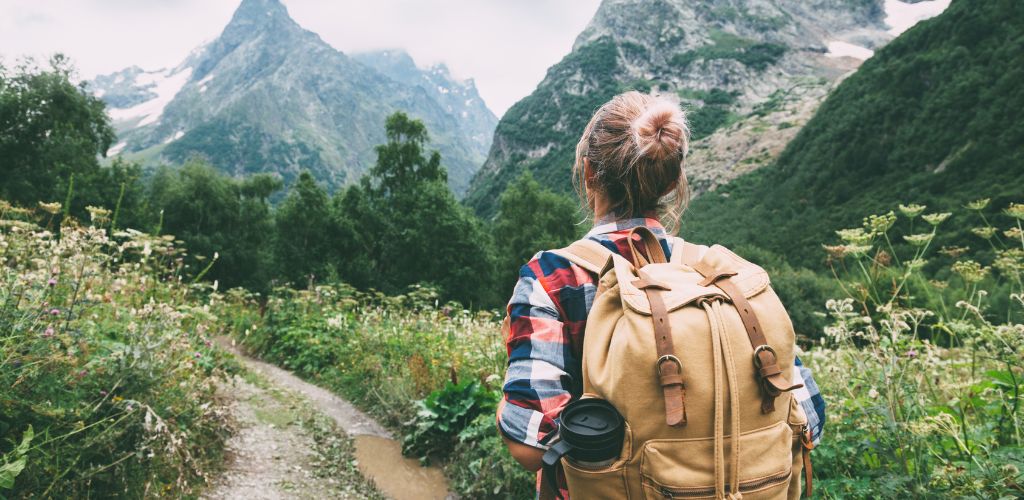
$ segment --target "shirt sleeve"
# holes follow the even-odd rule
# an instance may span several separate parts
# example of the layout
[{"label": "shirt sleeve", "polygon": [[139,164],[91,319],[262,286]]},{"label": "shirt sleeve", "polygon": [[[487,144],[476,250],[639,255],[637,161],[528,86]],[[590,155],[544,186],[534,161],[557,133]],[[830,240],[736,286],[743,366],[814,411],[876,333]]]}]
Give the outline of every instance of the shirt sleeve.
[{"label": "shirt sleeve", "polygon": [[795,381],[803,383],[804,387],[793,391],[797,400],[801,405],[808,419],[808,427],[811,431],[813,441],[817,446],[821,437],[826,419],[826,404],[809,369],[802,362],[797,356],[794,369],[796,377]]},{"label": "shirt sleeve", "polygon": [[505,337],[509,361],[503,388],[504,395],[498,410],[498,425],[505,436],[512,440],[531,446],[544,449],[543,439],[557,427],[556,421],[561,411],[572,397],[568,385],[570,378],[565,368],[576,359],[570,347],[559,308],[543,286],[540,266],[536,257],[520,269],[520,276],[509,304]]}]

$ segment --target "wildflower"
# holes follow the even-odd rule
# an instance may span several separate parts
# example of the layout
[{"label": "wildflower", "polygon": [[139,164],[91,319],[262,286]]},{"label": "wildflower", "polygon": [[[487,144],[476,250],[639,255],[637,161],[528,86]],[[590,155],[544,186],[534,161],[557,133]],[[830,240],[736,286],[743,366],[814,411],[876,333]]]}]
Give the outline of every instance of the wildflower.
[{"label": "wildflower", "polygon": [[953,246],[944,246],[938,251],[941,253],[952,258],[957,258],[965,253],[970,249],[969,247]]},{"label": "wildflower", "polygon": [[59,309],[55,308],[54,308],[49,311],[49,313],[54,316],[55,316],[59,315],[61,311]]},{"label": "wildflower", "polygon": [[872,236],[863,229],[865,228],[854,228],[850,229],[844,229],[835,232],[843,241],[854,244],[865,244],[869,242]]},{"label": "wildflower", "polygon": [[934,213],[923,215],[922,218],[928,223],[933,226],[936,226],[944,221],[950,217],[952,213],[946,212],[941,213]]},{"label": "wildflower", "polygon": [[109,221],[109,217],[112,211],[101,207],[87,206],[86,209],[90,215],[90,220],[96,225],[102,225]]},{"label": "wildflower", "polygon": [[990,268],[986,266],[982,266],[978,263],[972,260],[968,260],[964,261],[958,261],[952,265],[952,270],[961,276],[966,283],[976,283],[982,280],[988,272]]},{"label": "wildflower", "polygon": [[926,233],[922,234],[908,235],[903,236],[904,240],[905,240],[913,246],[918,247],[924,246],[932,240],[934,233]]},{"label": "wildflower", "polygon": [[60,214],[62,207],[62,203],[58,202],[45,203],[40,201],[39,206],[43,211],[52,215]]},{"label": "wildflower", "polygon": [[1009,207],[1003,212],[1010,216],[1019,220],[1024,219],[1024,204],[1020,203],[1011,203]]},{"label": "wildflower", "polygon": [[1008,238],[1015,239],[1019,239],[1024,237],[1024,232],[1022,232],[1021,228],[1017,227],[1013,227],[1003,232],[1003,234]]},{"label": "wildflower", "polygon": [[983,198],[968,203],[965,207],[970,210],[979,211],[983,209],[989,205],[990,199],[988,198]]},{"label": "wildflower", "polygon": [[988,227],[976,227],[971,230],[974,234],[982,238],[987,240],[992,238],[996,232],[996,228],[990,226]]},{"label": "wildflower", "polygon": [[843,245],[823,245],[824,248],[829,255],[836,258],[840,258],[844,257],[847,253],[847,246]]},{"label": "wildflower", "polygon": [[88,371],[84,369],[83,369],[76,373],[76,377],[81,378],[87,375],[88,373]]},{"label": "wildflower", "polygon": [[848,245],[847,248],[847,253],[854,256],[862,256],[866,254],[871,251],[872,247],[871,245]]},{"label": "wildflower", "polygon": [[53,287],[57,285],[57,280],[54,278],[50,278],[47,283],[48,283],[48,286]]},{"label": "wildflower", "polygon": [[45,338],[50,338],[54,336],[55,335],[55,331],[53,327],[52,326],[48,326],[45,330],[42,336]]},{"label": "wildflower", "polygon": [[921,214],[927,206],[911,203],[913,204],[906,205],[900,204],[898,207],[900,211],[903,215],[908,217],[913,218]]},{"label": "wildflower", "polygon": [[105,390],[100,390],[99,393],[102,397],[106,397],[108,394],[109,393]]},{"label": "wildflower", "polygon": [[872,387],[868,392],[868,396],[873,399],[877,399],[879,395],[879,392],[875,389],[877,388]]},{"label": "wildflower", "polygon": [[893,226],[896,220],[896,215],[892,211],[881,215],[872,215],[864,219],[864,227],[869,230],[874,234],[884,234]]},{"label": "wildflower", "polygon": [[119,396],[114,396],[112,399],[112,401],[117,402],[123,401],[124,399],[123,397]]},{"label": "wildflower", "polygon": [[915,349],[911,349],[906,352],[906,357],[913,359],[917,357],[918,353]]},{"label": "wildflower", "polygon": [[202,354],[198,351],[194,353],[194,357],[197,359],[201,358],[202,356]]}]

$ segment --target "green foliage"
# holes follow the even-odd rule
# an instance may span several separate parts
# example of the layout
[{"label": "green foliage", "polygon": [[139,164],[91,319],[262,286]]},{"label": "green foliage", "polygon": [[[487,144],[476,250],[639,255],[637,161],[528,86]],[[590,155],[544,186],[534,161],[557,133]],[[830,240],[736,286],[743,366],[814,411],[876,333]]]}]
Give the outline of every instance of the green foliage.
[{"label": "green foliage", "polygon": [[119,185],[129,177],[137,178],[136,171],[124,166],[110,170],[100,167],[97,157],[104,155],[114,140],[114,133],[105,114],[103,102],[85,90],[84,86],[71,83],[75,71],[65,57],[58,55],[52,58],[47,68],[39,68],[30,59],[13,71],[0,65],[0,182],[0,197],[22,205],[30,205],[38,201],[49,202],[60,201],[69,191],[72,176],[76,181],[74,203],[65,203],[68,214],[83,217],[87,205],[113,205]]},{"label": "green foliage", "polygon": [[[837,232],[843,242],[827,247],[844,297],[827,303],[830,323],[825,329],[827,349],[817,350],[803,358],[819,367],[818,380],[831,405],[827,444],[816,452],[815,470],[824,481],[818,482],[830,495],[857,498],[900,497],[1012,498],[1022,495],[1024,427],[1024,323],[1024,282],[1024,238],[1021,229],[1024,205],[1012,205],[1006,213],[1016,219],[1009,233],[1017,238],[997,249],[997,256],[989,266],[961,258],[949,266],[946,280],[928,279],[921,271],[940,255],[934,245],[947,214],[923,215],[924,206],[900,206],[905,219],[924,219],[917,230],[898,231],[894,212],[866,218],[862,226]],[[990,303],[1003,293],[1013,302],[1008,313],[991,315]],[[907,240],[910,248],[896,249],[892,241]],[[935,339],[944,339],[951,347],[942,347]]]},{"label": "green foliage", "polygon": [[491,240],[478,219],[455,199],[447,184],[447,176],[436,151],[426,155],[424,151],[429,136],[423,124],[399,112],[389,116],[386,125],[388,142],[377,148],[378,162],[359,186],[352,186],[335,198],[334,206],[341,211],[335,213],[335,230],[353,253],[342,256],[340,261],[351,260],[336,267],[342,279],[371,286],[393,294],[417,283],[431,283],[441,288],[444,298],[486,307],[497,302],[492,280],[494,263]]},{"label": "green foliage", "polygon": [[787,49],[783,45],[771,43],[757,43],[720,30],[714,30],[711,35],[711,43],[692,50],[675,54],[669,61],[671,65],[685,71],[693,62],[723,59],[731,59],[756,70],[762,71],[782,57]]},{"label": "green foliage", "polygon": [[8,453],[3,455],[3,463],[0,467],[0,489],[5,489],[9,490],[14,488],[15,480],[19,474],[23,471],[26,465],[29,446],[34,436],[33,428],[30,424],[23,434],[22,440],[13,450]]},{"label": "green foliage", "polygon": [[215,318],[204,311],[203,289],[183,284],[180,252],[165,239],[130,231],[107,232],[110,211],[92,207],[93,225],[83,228],[73,219],[64,219],[59,239],[49,230],[61,209],[60,204],[46,204],[35,210],[20,209],[0,201],[0,310],[0,458],[0,489],[9,489],[11,497],[74,498],[139,498],[152,491],[169,496],[194,496],[211,468],[219,463],[227,428],[222,407],[215,398],[214,381],[233,367],[212,344],[209,334],[219,329]]},{"label": "green foliage", "polygon": [[310,282],[322,281],[331,274],[330,265],[334,256],[332,241],[335,235],[333,229],[331,207],[327,193],[308,172],[302,172],[284,200],[274,214],[274,256],[277,276],[301,287]]},{"label": "green foliage", "polygon": [[458,441],[450,463],[445,469],[453,489],[466,498],[485,499],[532,498],[535,494],[536,474],[526,470],[517,462],[511,458],[499,433],[495,431],[495,415],[484,413],[479,416],[458,435]]},{"label": "green foliage", "polygon": [[268,176],[255,176],[243,181],[231,179],[200,160],[194,160],[174,171],[166,167],[157,171],[150,183],[149,204],[153,219],[161,220],[160,232],[184,241],[188,248],[187,264],[194,275],[208,266],[211,259],[216,261],[205,277],[211,280],[217,280],[227,286],[246,286],[257,290],[265,288],[270,278],[272,222],[268,200],[271,194],[281,187],[280,181]]},{"label": "green foliage", "polygon": [[497,244],[498,264],[497,268],[501,273],[499,290],[507,294],[513,287],[518,278],[518,269],[538,251],[566,246],[580,236],[576,219],[582,217],[578,206],[572,199],[542,188],[527,171],[501,195],[500,208],[492,229],[493,239]]},{"label": "green foliage", "polygon": [[481,415],[493,415],[499,395],[495,392],[483,388],[477,380],[471,380],[456,384],[449,381],[443,388],[433,391],[426,399],[416,401],[416,416],[405,424],[406,429],[403,439],[403,454],[419,456],[424,460],[433,457],[446,458],[453,450],[460,435],[474,419]]}]

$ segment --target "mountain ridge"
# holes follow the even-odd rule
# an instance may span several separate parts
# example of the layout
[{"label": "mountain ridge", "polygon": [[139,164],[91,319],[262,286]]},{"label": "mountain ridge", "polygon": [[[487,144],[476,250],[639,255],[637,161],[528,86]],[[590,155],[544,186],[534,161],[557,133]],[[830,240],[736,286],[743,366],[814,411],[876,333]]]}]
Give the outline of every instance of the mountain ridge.
[{"label": "mountain ridge", "polygon": [[[455,80],[448,73],[431,75],[435,86],[457,90],[474,102],[462,105],[442,100],[421,86],[398,80],[328,45],[315,33],[304,29],[288,15],[286,7],[277,0],[244,0],[218,38],[190,53],[177,67],[159,72],[145,72],[136,67],[96,78],[89,85],[107,102],[120,139],[111,152],[153,164],[166,161],[181,162],[195,156],[205,157],[218,168],[236,176],[262,172],[279,174],[288,182],[304,169],[333,189],[356,181],[375,161],[374,146],[384,142],[384,118],[399,109],[425,122],[432,135],[432,147],[441,150],[452,188],[460,194],[484,158],[497,117],[487,108],[473,84]],[[141,79],[139,86],[127,84]]]}]

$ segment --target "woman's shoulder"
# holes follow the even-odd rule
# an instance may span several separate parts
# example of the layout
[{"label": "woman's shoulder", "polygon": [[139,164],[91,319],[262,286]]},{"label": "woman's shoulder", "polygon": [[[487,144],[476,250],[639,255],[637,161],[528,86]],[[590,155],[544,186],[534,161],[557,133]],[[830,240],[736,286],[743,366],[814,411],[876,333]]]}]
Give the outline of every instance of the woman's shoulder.
[{"label": "woman's shoulder", "polygon": [[[594,282],[594,277],[586,270],[562,255],[561,249],[549,249],[537,252],[528,262],[521,267],[520,278],[533,279],[543,283],[545,289],[550,292],[567,287],[577,287]],[[609,246],[604,242],[598,241],[604,245]]]}]

